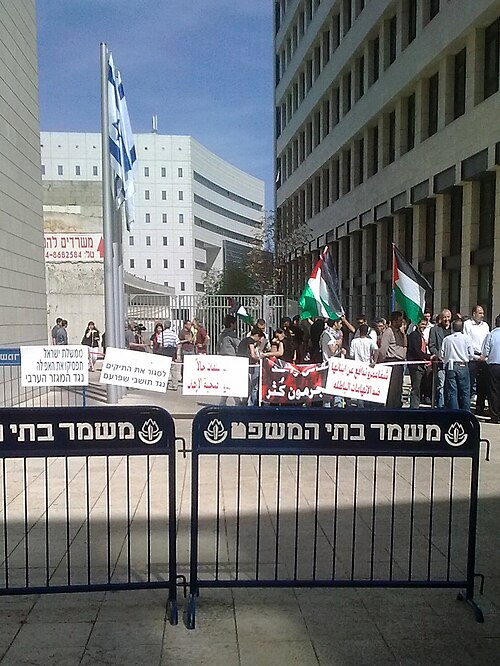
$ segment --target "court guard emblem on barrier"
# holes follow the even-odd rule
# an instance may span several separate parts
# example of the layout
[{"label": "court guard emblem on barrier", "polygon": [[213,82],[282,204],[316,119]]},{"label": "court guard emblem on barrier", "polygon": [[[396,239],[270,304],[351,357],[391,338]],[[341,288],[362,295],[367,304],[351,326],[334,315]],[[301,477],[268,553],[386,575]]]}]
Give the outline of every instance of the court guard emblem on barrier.
[{"label": "court guard emblem on barrier", "polygon": [[139,438],[144,444],[153,445],[160,441],[163,435],[163,431],[159,428],[157,422],[149,418],[143,425],[141,429],[138,433]]},{"label": "court guard emblem on barrier", "polygon": [[462,445],[468,440],[468,435],[461,424],[454,422],[449,428],[447,432],[444,434],[444,438],[447,443],[451,446],[457,447]]},{"label": "court guard emblem on barrier", "polygon": [[206,430],[204,432],[205,437],[208,442],[215,445],[220,444],[226,440],[228,434],[224,427],[223,423],[218,419],[213,419],[208,425]]}]

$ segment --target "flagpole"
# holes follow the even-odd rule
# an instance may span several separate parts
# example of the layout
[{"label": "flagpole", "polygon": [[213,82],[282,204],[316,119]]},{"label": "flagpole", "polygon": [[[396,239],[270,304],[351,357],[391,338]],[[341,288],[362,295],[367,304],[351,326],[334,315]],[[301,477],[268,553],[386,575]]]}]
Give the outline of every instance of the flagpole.
[{"label": "flagpole", "polygon": [[391,299],[391,312],[394,312],[396,307],[395,299],[394,278],[395,253],[395,245],[396,244],[392,243],[392,278],[391,282],[392,286]]},{"label": "flagpole", "polygon": [[[108,99],[108,65],[109,53],[106,43],[100,44],[101,92],[101,141],[102,163],[102,190],[103,212],[104,267],[104,288],[106,347],[116,347],[116,327],[114,303],[113,256],[113,206],[111,184],[111,169],[109,155],[109,122]],[[107,402],[115,405],[118,401],[118,393],[116,385],[107,384]]]}]

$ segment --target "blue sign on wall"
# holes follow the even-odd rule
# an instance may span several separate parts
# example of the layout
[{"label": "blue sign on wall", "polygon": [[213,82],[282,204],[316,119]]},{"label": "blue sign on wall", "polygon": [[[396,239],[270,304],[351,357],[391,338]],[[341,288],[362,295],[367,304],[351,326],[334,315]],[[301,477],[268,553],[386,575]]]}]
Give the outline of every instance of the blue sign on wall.
[{"label": "blue sign on wall", "polygon": [[0,366],[21,366],[21,356],[19,348],[0,348]]}]

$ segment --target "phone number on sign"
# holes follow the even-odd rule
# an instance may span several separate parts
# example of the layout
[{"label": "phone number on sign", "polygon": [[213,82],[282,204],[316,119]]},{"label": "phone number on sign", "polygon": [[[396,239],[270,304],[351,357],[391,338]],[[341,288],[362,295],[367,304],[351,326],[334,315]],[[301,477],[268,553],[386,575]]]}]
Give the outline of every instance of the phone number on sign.
[{"label": "phone number on sign", "polygon": [[45,256],[46,259],[95,259],[95,252],[87,250],[82,252],[81,250],[66,251],[46,251]]}]

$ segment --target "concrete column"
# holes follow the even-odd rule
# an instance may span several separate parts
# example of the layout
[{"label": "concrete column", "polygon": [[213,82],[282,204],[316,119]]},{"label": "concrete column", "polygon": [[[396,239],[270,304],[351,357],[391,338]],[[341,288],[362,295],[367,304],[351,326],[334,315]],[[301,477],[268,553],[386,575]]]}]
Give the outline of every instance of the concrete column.
[{"label": "concrete column", "polygon": [[412,246],[413,266],[419,271],[419,264],[425,257],[425,232],[426,212],[426,208],[425,204],[417,205],[419,204],[413,206],[413,248]]},{"label": "concrete column", "polygon": [[471,252],[477,248],[479,235],[480,183],[476,181],[463,183],[463,216],[462,239],[461,268],[461,286],[460,305],[462,312],[470,312],[472,308],[476,303],[477,298],[478,280],[478,272],[477,267],[471,265]]},{"label": "concrete column", "polygon": [[368,231],[366,227],[360,231],[359,235],[362,246],[360,273],[362,277],[361,290],[362,295],[366,297],[367,291],[367,281],[369,258],[369,252],[372,252],[368,246]]},{"label": "concrete column", "polygon": [[369,75],[369,71],[371,66],[370,63],[370,44],[369,40],[366,40],[363,51],[364,61],[364,86],[365,94],[369,87],[369,83],[371,79]]},{"label": "concrete column", "polygon": [[448,278],[447,271],[443,271],[442,266],[442,258],[449,255],[450,239],[450,210],[451,204],[449,195],[438,195],[436,199],[436,225],[435,248],[434,285],[434,298],[433,307],[434,311],[439,311],[447,304],[448,294]]},{"label": "concrete column", "polygon": [[405,232],[404,230],[405,220],[405,216],[400,214],[393,214],[393,241],[397,247],[401,249],[404,243],[404,236]]},{"label": "concrete column", "polygon": [[466,113],[473,110],[476,105],[483,100],[484,92],[484,29],[477,29],[469,33],[466,45],[466,98],[465,105]]},{"label": "concrete column", "polygon": [[[500,284],[500,173],[497,169],[496,174],[495,214],[494,241],[493,266],[493,285],[497,285]],[[492,316],[492,328],[494,324],[494,319],[500,312],[500,290],[494,288],[493,291]]]}]

